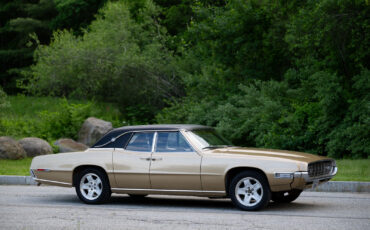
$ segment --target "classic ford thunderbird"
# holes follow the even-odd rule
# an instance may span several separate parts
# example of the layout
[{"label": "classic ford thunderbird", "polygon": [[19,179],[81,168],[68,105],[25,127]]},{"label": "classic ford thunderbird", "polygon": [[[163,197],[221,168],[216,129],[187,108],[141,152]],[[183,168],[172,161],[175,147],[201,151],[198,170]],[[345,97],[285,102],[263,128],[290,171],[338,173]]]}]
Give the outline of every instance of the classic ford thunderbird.
[{"label": "classic ford thunderbird", "polygon": [[128,126],[115,129],[109,132],[90,148],[83,152],[77,152],[39,156],[34,158],[31,165],[31,174],[36,182],[46,184],[70,187],[75,187],[78,197],[87,204],[103,203],[109,199],[112,193],[123,193],[137,198],[152,194],[203,196],[210,197],[230,197],[235,206],[243,210],[257,210],[266,206],[270,200],[277,202],[290,202],[296,199],[304,189],[314,187],[331,179],[338,171],[334,160],[320,156],[297,152],[266,149],[235,147],[217,133],[213,128],[197,125],[148,125],[146,126]]}]

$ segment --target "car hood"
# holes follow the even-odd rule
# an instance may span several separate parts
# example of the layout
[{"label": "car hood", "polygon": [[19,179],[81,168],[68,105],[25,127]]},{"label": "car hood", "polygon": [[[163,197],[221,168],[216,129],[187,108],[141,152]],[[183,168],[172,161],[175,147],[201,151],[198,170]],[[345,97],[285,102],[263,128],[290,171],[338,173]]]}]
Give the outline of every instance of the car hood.
[{"label": "car hood", "polygon": [[226,148],[221,148],[217,149],[209,150],[210,153],[214,153],[237,155],[266,158],[277,158],[281,159],[298,161],[305,162],[309,163],[310,162],[328,159],[328,158],[316,155],[306,153],[291,151],[271,149],[254,148],[238,147],[230,147]]}]

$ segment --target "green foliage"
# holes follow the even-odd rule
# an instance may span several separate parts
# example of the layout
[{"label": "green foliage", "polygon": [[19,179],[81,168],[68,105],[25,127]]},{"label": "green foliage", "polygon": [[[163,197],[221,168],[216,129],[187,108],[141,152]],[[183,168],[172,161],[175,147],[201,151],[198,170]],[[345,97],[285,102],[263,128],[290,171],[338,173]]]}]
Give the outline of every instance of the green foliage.
[{"label": "green foliage", "polygon": [[14,69],[18,70],[30,65],[32,62],[32,53],[35,46],[28,46],[29,39],[29,33],[37,33],[40,39],[43,43],[47,43],[49,39],[49,35],[50,31],[48,27],[48,22],[46,16],[48,13],[51,17],[55,12],[53,9],[53,0],[44,0],[38,1],[26,0],[24,1],[1,1],[0,6],[1,23],[0,24],[0,58],[1,62],[0,71],[0,85],[2,85],[5,91],[9,93],[20,92],[16,87],[16,79],[18,79],[20,74]]},{"label": "green foliage", "polygon": [[[100,104],[95,102],[69,101],[66,99],[58,99],[41,97],[10,96],[10,106],[0,111],[0,136],[12,136],[16,138],[20,138],[32,136],[42,138],[47,140],[52,144],[54,140],[65,137],[76,139],[78,132],[81,127],[84,120],[88,117],[92,116],[112,122],[113,126],[122,126],[121,118],[121,114],[109,104]],[[56,150],[55,146],[52,147]]]},{"label": "green foliage", "polygon": [[56,112],[43,111],[39,113],[40,118],[43,122],[38,125],[37,129],[38,135],[36,136],[46,139],[56,139],[62,137],[71,137],[74,139],[76,139],[79,130],[84,120],[89,116],[91,109],[92,103],[82,104],[69,104],[65,99],[61,104],[60,111]]},{"label": "green foliage", "polygon": [[282,10],[285,8],[272,4],[261,4],[260,1],[230,1],[225,7],[201,7],[197,9],[197,16],[184,36],[183,49],[183,64],[188,74],[185,78],[185,83],[188,84],[192,94],[200,91],[204,94],[226,94],[233,93],[239,84],[246,84],[255,79],[265,80],[272,79],[278,80],[282,78],[282,74],[289,68],[288,48],[283,38],[284,28],[282,22],[276,20],[278,16],[284,17],[286,13]]},{"label": "green foliage", "polygon": [[181,70],[186,88],[187,96],[177,101],[157,115],[157,121],[161,123],[197,123],[214,126],[237,145],[297,150],[340,158],[366,158],[370,156],[369,90],[369,17],[370,9],[364,1],[334,0],[301,2],[271,1],[237,1],[231,1],[224,7],[200,7],[197,11],[197,16],[183,37],[181,50],[183,57],[180,62]]},{"label": "green foliage", "polygon": [[370,13],[370,7],[365,1],[361,0],[357,1],[343,0],[325,0],[323,1],[310,1],[295,14],[287,25],[287,32],[284,39],[289,43],[290,51],[298,65],[306,65],[301,61],[306,61],[305,57],[310,57],[313,63],[321,68],[330,69],[345,77],[346,84],[350,84],[350,79],[361,71],[364,66],[369,69],[370,49],[370,38],[369,33],[370,19],[368,16]]},{"label": "green foliage", "polygon": [[108,3],[96,20],[90,25],[89,30],[85,31],[83,36],[76,37],[69,31],[55,31],[53,40],[49,46],[40,46],[36,52],[36,63],[27,74],[31,75],[30,84],[26,85],[30,92],[46,95],[65,96],[73,98],[82,98],[102,100],[117,103],[123,114],[135,110],[141,111],[130,117],[135,120],[136,115],[138,120],[150,119],[157,110],[164,106],[163,99],[178,94],[178,89],[175,83],[176,73],[176,67],[170,53],[164,45],[166,37],[165,31],[157,22],[155,18],[158,13],[156,6],[150,1],[145,1],[144,7],[138,11],[135,19],[131,16],[129,5],[123,2]]},{"label": "green foliage", "polygon": [[93,19],[95,19],[95,14],[108,0],[54,0],[56,10],[58,11],[58,15],[52,19],[51,26],[53,29],[64,28],[73,29],[74,32],[80,33],[82,28],[86,28]]},{"label": "green foliage", "polygon": [[369,130],[370,130],[370,88],[370,70],[363,70],[361,73],[353,78],[352,92],[354,92],[348,100],[349,105],[343,120],[340,121],[339,125],[335,127],[329,135],[330,139],[328,146],[328,150],[329,154],[335,157],[353,157],[351,158],[369,157],[370,153],[370,148],[369,144],[370,136]]},{"label": "green foliage", "polygon": [[[281,82],[273,81],[256,81],[252,84],[239,86],[238,93],[224,100],[215,101],[208,98],[200,101],[196,98],[187,98],[181,102],[163,110],[157,117],[158,123],[197,123],[214,126],[237,145],[296,150],[331,156],[337,158],[347,157],[356,158],[367,158],[370,154],[370,150],[367,144],[370,140],[369,131],[370,126],[369,119],[370,112],[369,83],[370,76],[368,70],[364,70],[361,74],[355,77],[354,90],[357,94],[352,96],[340,84],[340,79],[337,75],[324,72],[298,72],[290,70],[285,76],[286,80]],[[289,81],[295,78],[301,79],[295,89]]]},{"label": "green foliage", "polygon": [[[0,52],[5,68],[1,73],[13,76],[1,81],[6,92],[14,82],[14,78],[22,72],[25,80],[19,84],[30,93],[109,102],[115,103],[130,124],[152,123],[156,114],[156,121],[162,123],[197,123],[214,126],[237,145],[297,150],[340,158],[367,158],[370,153],[369,145],[370,141],[369,55],[370,9],[367,1],[359,0],[267,1],[251,0],[212,1],[208,0],[153,0],[159,7],[149,0],[108,2],[91,25],[87,26],[98,8],[104,4],[105,0],[82,0],[51,1],[43,0],[18,10],[19,1],[0,3],[2,27],[0,36],[10,37],[20,35],[16,40],[7,39],[16,49],[1,48]],[[91,114],[92,104],[75,105],[69,101],[58,109],[38,114],[46,122],[40,126],[38,135],[54,138],[53,130],[71,136],[76,126],[86,114]],[[1,119],[0,129],[13,130],[25,134],[34,133],[35,129],[24,120]],[[35,54],[35,64],[27,71],[7,67],[19,65],[18,60],[29,65],[34,45],[39,45]],[[54,30],[51,44],[47,46],[50,29],[67,28],[72,30]],[[34,31],[31,44],[24,36]],[[14,11],[17,17],[11,16],[10,11]]]},{"label": "green foliage", "polygon": [[7,95],[0,86],[0,109],[4,109],[4,108],[9,106],[7,99]]},{"label": "green foliage", "polygon": [[33,62],[32,58],[34,50],[38,44],[34,42],[35,35],[40,44],[48,44],[53,30],[65,28],[72,28],[78,33],[82,27],[86,27],[89,22],[94,19],[94,16],[99,8],[107,1],[105,0],[65,0],[61,1],[57,0],[3,0],[0,3],[0,56],[1,63],[0,70],[0,84],[8,94],[14,94],[21,91],[17,86],[16,81],[21,78],[21,71],[28,68]]}]

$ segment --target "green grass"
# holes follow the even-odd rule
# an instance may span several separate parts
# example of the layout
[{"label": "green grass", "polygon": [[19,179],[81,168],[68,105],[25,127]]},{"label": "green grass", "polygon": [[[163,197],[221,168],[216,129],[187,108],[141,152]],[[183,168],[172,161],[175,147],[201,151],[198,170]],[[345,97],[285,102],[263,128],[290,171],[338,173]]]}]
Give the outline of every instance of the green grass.
[{"label": "green grass", "polygon": [[[337,160],[338,174],[332,179],[335,181],[366,181],[370,182],[370,159],[364,159],[360,160]],[[29,175],[29,170],[32,158],[27,158],[20,160],[0,160],[0,175]]]},{"label": "green grass", "polygon": [[23,176],[27,175],[28,176],[30,175],[29,170],[32,159],[33,158],[23,158],[25,159],[15,160],[7,160],[1,159],[0,162],[0,175],[19,175]]},{"label": "green grass", "polygon": [[366,159],[352,160],[346,159],[344,160],[336,160],[337,165],[338,167],[338,171],[337,175],[333,178],[333,180],[338,181],[370,181],[370,159]]}]

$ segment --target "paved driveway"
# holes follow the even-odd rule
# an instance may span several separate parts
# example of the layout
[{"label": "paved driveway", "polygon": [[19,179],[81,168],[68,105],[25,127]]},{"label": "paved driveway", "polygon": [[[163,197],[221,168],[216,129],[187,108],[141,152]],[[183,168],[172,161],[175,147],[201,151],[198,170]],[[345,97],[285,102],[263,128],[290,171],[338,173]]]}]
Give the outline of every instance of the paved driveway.
[{"label": "paved driveway", "polygon": [[85,205],[78,200],[73,189],[48,186],[0,186],[0,229],[105,229],[109,230],[114,229],[213,229],[282,229],[286,230],[301,229],[315,230],[320,229],[370,229],[370,194],[309,192],[305,192],[294,202],[290,204],[278,204],[272,203],[264,210],[257,212],[243,212],[235,209],[229,200],[225,199],[212,200],[207,198],[166,196],[153,196],[137,201],[125,195],[113,195],[111,202],[103,205]]}]

